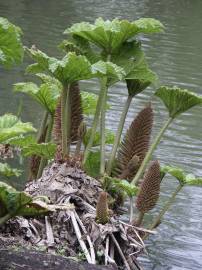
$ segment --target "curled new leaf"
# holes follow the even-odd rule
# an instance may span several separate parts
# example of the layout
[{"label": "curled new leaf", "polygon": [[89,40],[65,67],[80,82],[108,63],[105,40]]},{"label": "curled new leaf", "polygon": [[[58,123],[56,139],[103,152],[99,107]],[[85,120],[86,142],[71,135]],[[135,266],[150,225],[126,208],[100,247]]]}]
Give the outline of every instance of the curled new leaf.
[{"label": "curled new leaf", "polygon": [[6,67],[10,67],[14,65],[14,64],[18,64],[22,62],[23,57],[24,53],[23,47],[21,41],[21,35],[22,33],[20,28],[16,26],[9,22],[6,18],[0,17],[0,64],[2,64]]},{"label": "curled new leaf", "polygon": [[137,197],[136,204],[137,209],[142,213],[145,213],[154,208],[159,197],[160,189],[161,178],[160,171],[160,166],[158,161],[155,161],[151,162],[149,167],[146,173],[145,173],[143,181],[141,185],[139,193]]},{"label": "curled new leaf", "polygon": [[98,18],[94,24],[84,22],[75,24],[71,27],[66,30],[64,34],[68,34],[75,35],[81,37],[103,49],[109,53],[114,53],[124,42],[133,37],[139,33],[151,33],[158,32],[162,31],[162,24],[156,20],[152,19],[143,19],[142,23],[141,21],[130,22],[126,20],[121,20],[115,19],[111,21],[109,20],[104,21],[102,18]]},{"label": "curled new leaf", "polygon": [[0,142],[4,142],[13,137],[19,136],[19,135],[31,132],[35,132],[36,130],[32,125],[31,123],[24,123],[17,117],[11,114],[6,114],[2,116],[0,116],[0,131],[1,129],[0,136]]},{"label": "curled new leaf", "polygon": [[153,111],[151,107],[152,106],[147,106],[147,107],[140,111],[139,113],[129,128],[120,146],[120,148],[118,152],[117,161],[117,170],[119,175],[121,175],[123,171],[127,169],[128,164],[133,157],[136,156],[139,158],[139,162],[138,166],[135,167],[133,172],[127,171],[130,173],[123,178],[131,180],[136,173],[144,158],[148,150],[153,121]]},{"label": "curled new leaf", "polygon": [[156,91],[155,95],[159,97],[162,100],[169,112],[169,117],[174,118],[178,116],[178,115],[199,104],[202,104],[202,97],[197,95],[194,93],[190,91],[182,89],[175,87],[170,87],[162,86]]},{"label": "curled new leaf", "polygon": [[19,92],[27,94],[30,96],[46,109],[48,111],[52,114],[54,113],[56,107],[57,101],[60,95],[60,89],[57,84],[48,83],[44,83],[39,86],[39,87],[35,84],[31,82],[25,82],[27,83],[21,82],[23,83],[18,83],[14,84],[14,90],[15,92]]},{"label": "curled new leaf", "polygon": [[31,144],[22,148],[22,154],[25,156],[30,156],[35,155],[46,158],[46,159],[50,160],[54,158],[56,152],[56,148],[57,148],[56,144],[52,143],[43,143],[39,144],[35,143],[36,144]]}]

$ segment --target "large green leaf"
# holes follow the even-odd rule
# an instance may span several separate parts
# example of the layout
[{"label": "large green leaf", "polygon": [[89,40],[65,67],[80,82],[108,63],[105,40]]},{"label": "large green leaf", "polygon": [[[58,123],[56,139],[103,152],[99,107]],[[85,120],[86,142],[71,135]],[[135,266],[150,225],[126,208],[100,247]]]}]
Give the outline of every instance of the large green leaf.
[{"label": "large green leaf", "polygon": [[198,179],[195,175],[191,174],[187,174],[189,175],[186,175],[185,182],[186,185],[198,186],[202,186],[202,177],[198,177]]},{"label": "large green leaf", "polygon": [[167,173],[171,175],[176,178],[179,182],[183,184],[184,182],[185,184],[186,176],[185,172],[181,169],[182,168],[171,166],[169,166],[165,165],[167,166],[162,166],[161,169],[161,173],[167,174]]},{"label": "large green leaf", "polygon": [[[45,71],[48,71],[49,65],[49,60],[51,59],[48,55],[41,51],[37,49],[33,48],[29,49],[30,48],[25,47],[25,50],[36,63],[32,64],[31,65],[27,67],[26,72],[31,73],[37,73]],[[54,59],[56,60],[55,57]]]},{"label": "large green leaf", "polygon": [[19,177],[21,174],[22,172],[23,171],[15,168],[10,167],[10,165],[6,163],[1,163],[0,161],[0,175],[2,175],[6,177],[10,177],[12,176]]},{"label": "large green leaf", "polygon": [[30,55],[37,63],[33,64],[34,65],[29,66],[27,70],[28,72],[37,73],[45,71],[48,72],[63,84],[70,84],[77,81],[85,79],[88,79],[94,76],[92,73],[91,65],[90,63],[85,56],[80,55],[76,55],[76,53],[74,52],[70,52],[60,60],[57,59],[53,57],[50,57],[44,53],[39,50],[31,49],[26,48],[27,51]]},{"label": "large green leaf", "polygon": [[[82,110],[83,114],[87,116],[92,115],[94,115],[96,110],[97,103],[98,97],[96,94],[83,91],[81,92],[82,106]],[[108,103],[107,102],[106,107],[107,110],[110,109],[110,104]]]},{"label": "large green leaf", "polygon": [[23,47],[21,41],[21,35],[22,33],[19,27],[17,27],[8,21],[7,19],[0,17],[0,64],[2,64],[6,67],[10,67],[14,65],[14,64],[18,64],[22,62],[24,52]]},{"label": "large green leaf", "polygon": [[191,174],[186,174],[182,169],[178,167],[168,166],[165,166],[161,167],[161,172],[164,174],[168,173],[174,177],[183,185],[189,185],[198,186],[202,186],[202,177],[196,177],[195,175]]},{"label": "large green leaf", "polygon": [[199,104],[202,104],[202,96],[199,96],[192,92],[175,87],[170,87],[162,86],[156,91],[155,95],[159,97],[162,100],[169,112],[169,117],[174,118],[180,114],[195,106]]},{"label": "large green leaf", "polygon": [[74,52],[78,55],[85,55],[87,58],[92,64],[101,60],[101,55],[100,57],[99,52],[93,50],[91,47],[89,42],[83,38],[78,36],[73,36],[73,41],[65,40],[58,46],[68,53],[69,52]]},{"label": "large green leaf", "polygon": [[145,58],[144,53],[141,47],[141,43],[135,40],[131,41],[128,41],[122,44],[118,51],[114,54],[112,54],[111,59],[112,62],[123,68],[126,74],[127,74],[130,72],[142,62]]},{"label": "large green leaf", "polygon": [[22,208],[28,204],[32,202],[32,197],[26,193],[24,192],[20,192],[18,191],[12,187],[2,182],[0,182],[0,203],[7,209],[8,213],[12,214],[13,215],[17,214],[18,211]]},{"label": "large green leaf", "polygon": [[138,33],[150,34],[155,33],[159,33],[163,31],[164,29],[164,28],[163,24],[159,21],[155,19],[151,18],[140,18],[134,22],[138,28]]},{"label": "large green leaf", "polygon": [[44,83],[39,86],[41,87],[38,87],[35,83],[29,82],[21,82],[23,83],[18,83],[14,84],[14,90],[15,92],[19,92],[27,94],[30,96],[46,109],[48,111],[52,114],[54,114],[58,100],[58,99],[60,95],[61,88],[58,87],[58,85],[50,82]]},{"label": "large green leaf", "polygon": [[[114,53],[124,42],[133,37],[137,34],[142,32],[143,33],[150,33],[159,32],[163,29],[160,29],[160,25],[163,26],[159,22],[153,19],[152,21],[147,19],[146,18],[144,24],[139,21],[134,22],[130,22],[126,20],[121,20],[115,19],[111,21],[109,20],[104,21],[102,18],[98,18],[93,25],[92,24],[85,22],[75,24],[71,27],[67,29],[64,33],[74,35],[81,37],[103,49],[110,54]],[[147,23],[147,28],[146,26]]]},{"label": "large green leaf", "polygon": [[8,144],[13,145],[21,148],[29,146],[30,144],[34,144],[38,142],[37,141],[35,137],[31,135],[25,136],[21,135],[21,136],[10,138],[12,139],[7,140],[6,144],[7,143],[10,143]]},{"label": "large green leaf", "polygon": [[32,125],[31,123],[24,123],[17,117],[11,114],[6,114],[0,117],[0,141],[1,143],[13,137],[19,136],[19,135],[31,132],[35,132],[36,130]]},{"label": "large green leaf", "polygon": [[59,80],[58,80],[52,76],[42,73],[36,73],[36,76],[41,79],[42,82],[44,83],[53,85],[57,90],[59,93],[62,89],[62,85]]},{"label": "large green leaf", "polygon": [[49,212],[54,212],[53,207],[52,207],[48,205],[44,202],[39,200],[33,200],[33,201],[24,207],[20,208],[17,213],[18,215],[28,217],[43,215],[47,214]]},{"label": "large green leaf", "polygon": [[57,146],[53,143],[42,143],[40,144],[34,143],[23,147],[22,150],[22,154],[25,156],[29,156],[36,155],[42,157],[43,157],[49,160],[53,158],[54,158]]},{"label": "large green leaf", "polygon": [[95,115],[94,114],[96,110],[97,103],[98,97],[96,94],[91,93],[82,91],[81,94],[82,104],[82,108],[83,114],[87,115],[87,116],[91,115]]},{"label": "large green leaf", "polygon": [[98,62],[92,65],[92,69],[94,74],[96,74],[96,76],[102,77],[106,76],[108,79],[108,80],[112,79],[114,81],[118,81],[122,80],[125,76],[126,74],[123,68],[122,68],[111,62],[98,61]]},{"label": "large green leaf", "polygon": [[99,176],[100,164],[100,151],[95,151],[97,152],[90,152],[90,153],[87,160],[84,165],[84,169],[88,175],[92,176],[93,177],[97,177]]},{"label": "large green leaf", "polygon": [[124,191],[127,195],[127,196],[132,197],[136,195],[137,195],[137,194],[139,190],[140,189],[127,181],[125,180],[116,179],[116,177],[113,181],[114,187]]},{"label": "large green leaf", "polygon": [[136,67],[135,67],[127,74],[126,79],[127,86],[129,95],[135,96],[136,95],[141,92],[152,83],[153,83],[157,80],[157,76],[154,72],[149,69],[146,62],[144,61],[143,61]]},{"label": "large green leaf", "polygon": [[65,83],[72,83],[80,80],[89,79],[93,77],[94,76],[92,72],[91,65],[90,63],[85,56],[80,55],[76,55],[75,53],[70,52],[61,60],[53,59],[50,59],[49,64],[49,70],[60,82]]},{"label": "large green leaf", "polygon": [[[106,137],[105,142],[107,144],[113,144],[115,136],[113,132],[111,130],[107,129],[105,129],[105,139]],[[101,142],[101,136],[99,132],[97,131],[95,134],[92,146],[99,146]],[[88,143],[91,133],[92,129],[90,127],[85,134],[83,141],[84,145],[86,146]]]},{"label": "large green leaf", "polygon": [[7,183],[0,182],[0,209],[3,208],[4,210],[0,217],[4,216],[4,215],[9,213],[12,216],[20,215],[23,216],[36,216],[50,212],[54,211],[55,210],[51,207],[50,207],[44,202],[37,200],[33,200],[31,196],[27,193],[18,191],[14,188],[6,184]]}]

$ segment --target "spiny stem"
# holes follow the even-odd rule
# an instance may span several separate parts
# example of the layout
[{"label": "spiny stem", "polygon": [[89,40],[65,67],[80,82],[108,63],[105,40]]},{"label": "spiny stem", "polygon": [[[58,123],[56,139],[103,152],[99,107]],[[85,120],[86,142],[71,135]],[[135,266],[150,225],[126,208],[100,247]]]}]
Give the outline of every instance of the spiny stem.
[{"label": "spiny stem", "polygon": [[103,96],[103,92],[101,91],[100,91],[97,103],[96,110],[92,126],[91,133],[89,140],[84,153],[83,163],[84,165],[89,155],[91,147],[92,147],[94,138],[97,128],[99,120],[100,113],[101,109],[102,100]]},{"label": "spiny stem", "polygon": [[[53,118],[51,115],[49,122],[47,131],[45,141],[46,143],[50,142],[51,138],[53,123]],[[47,163],[47,159],[43,157],[42,157],[40,161],[39,169],[38,170],[37,175],[37,179],[39,179],[40,178],[45,167]]]},{"label": "spiny stem", "polygon": [[8,220],[13,216],[9,213],[4,216],[0,218],[0,226],[1,226]]},{"label": "spiny stem", "polygon": [[131,183],[135,185],[137,184],[139,180],[142,176],[145,170],[147,165],[150,160],[153,153],[160,141],[166,130],[170,124],[172,122],[173,118],[168,118],[168,119],[163,126],[159,133],[155,139],[155,140],[151,146],[144,159],[137,173]]},{"label": "spiny stem", "polygon": [[40,139],[44,133],[45,129],[46,129],[47,119],[48,121],[49,112],[47,111],[45,111],[43,115],[42,121],[37,135],[37,141],[38,143]]},{"label": "spiny stem", "polygon": [[138,219],[137,217],[136,225],[137,227],[141,225],[142,222],[144,217],[144,213],[143,212],[139,212]]},{"label": "spiny stem", "polygon": [[106,112],[106,108],[107,90],[108,90],[107,85],[107,78],[103,78],[101,81],[101,90],[103,93],[102,103],[101,108],[101,119],[100,126],[101,140],[100,153],[101,151],[100,164],[100,175],[103,176],[105,172],[105,140],[106,142],[105,133],[105,124]]},{"label": "spiny stem", "polygon": [[51,141],[52,130],[53,126],[53,116],[51,116],[49,120],[48,128],[47,131],[45,139],[46,144],[47,143]]},{"label": "spiny stem", "polygon": [[75,155],[74,153],[75,157],[79,156],[81,148],[82,142],[82,138],[79,138],[76,144]]},{"label": "spiny stem", "polygon": [[130,216],[129,223],[131,223],[133,219],[133,197],[131,197],[129,198],[130,204]]},{"label": "spiny stem", "polygon": [[174,201],[176,196],[182,188],[184,186],[181,184],[179,184],[176,189],[173,193],[169,200],[167,202],[164,206],[163,208],[158,215],[150,227],[149,230],[153,230],[161,221],[162,218],[167,211],[170,207],[171,205]]},{"label": "spiny stem", "polygon": [[69,85],[65,85],[63,88],[62,94],[61,97],[61,121],[62,139],[62,149],[63,155],[64,157],[69,155],[70,137],[70,129],[71,125],[70,120],[71,119],[70,112],[70,89]]},{"label": "spiny stem", "polygon": [[121,136],[123,129],[125,121],[129,108],[130,105],[133,97],[129,95],[125,103],[124,108],[122,112],[118,127],[117,133],[113,146],[109,161],[108,160],[107,169],[107,174],[110,175],[111,173],[112,168],[114,160],[116,155],[117,149],[119,145]]}]

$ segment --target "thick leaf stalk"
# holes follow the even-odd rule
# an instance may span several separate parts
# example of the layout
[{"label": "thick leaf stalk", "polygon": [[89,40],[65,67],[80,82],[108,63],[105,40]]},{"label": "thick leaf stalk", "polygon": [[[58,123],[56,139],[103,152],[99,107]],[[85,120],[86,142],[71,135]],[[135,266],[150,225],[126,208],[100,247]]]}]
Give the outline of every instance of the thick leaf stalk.
[{"label": "thick leaf stalk", "polygon": [[101,151],[100,164],[100,175],[103,176],[105,172],[105,144],[106,140],[105,131],[105,127],[106,109],[107,91],[108,90],[107,83],[107,78],[103,78],[101,84],[101,90],[103,93],[102,103],[101,108],[101,117],[100,126],[101,140],[100,153]]},{"label": "thick leaf stalk", "polygon": [[90,153],[90,150],[93,144],[94,139],[96,132],[99,121],[100,114],[102,102],[103,96],[103,91],[100,91],[98,99],[95,113],[93,122],[92,126],[91,133],[89,140],[84,152],[83,164],[85,164],[87,160]]},{"label": "thick leaf stalk", "polygon": [[157,136],[154,141],[146,155],[137,173],[132,181],[132,184],[136,185],[137,184],[139,180],[142,176],[145,170],[147,165],[151,158],[154,151],[160,142],[164,134],[168,127],[171,123],[173,119],[172,118],[168,118],[168,119],[165,123]]},{"label": "thick leaf stalk", "polygon": [[102,224],[106,224],[109,220],[109,213],[108,204],[107,193],[105,192],[101,192],[98,199],[96,209],[96,222]]},{"label": "thick leaf stalk", "polygon": [[151,226],[150,227],[151,231],[152,230],[157,227],[160,223],[164,215],[169,209],[170,207],[173,203],[174,202],[177,195],[179,193],[183,186],[182,184],[179,184],[176,189],[173,193],[172,195],[163,208],[155,219]]},{"label": "thick leaf stalk", "polygon": [[109,161],[108,162],[107,167],[107,171],[108,175],[110,175],[112,170],[112,168],[115,158],[118,146],[119,146],[120,140],[124,125],[127,114],[132,100],[133,96],[129,95],[127,98],[126,102],[123,109],[119,123],[117,133],[113,146]]},{"label": "thick leaf stalk", "polygon": [[[125,136],[120,146],[117,157],[117,167],[116,169],[119,176],[124,173],[124,178],[130,180],[132,179],[135,174],[136,174],[148,151],[153,121],[153,111],[150,105],[139,112],[139,113],[127,131]],[[128,167],[131,162],[131,166],[132,165],[134,157],[139,158],[139,162],[134,167],[132,171],[132,167],[128,171]],[[125,173],[128,172],[128,174]]]},{"label": "thick leaf stalk", "polygon": [[[47,143],[51,141],[52,130],[53,126],[53,118],[51,115],[50,118],[46,134],[45,141]],[[40,162],[37,174],[37,179],[39,179],[40,178],[47,163],[47,159],[43,157],[40,160]]]},{"label": "thick leaf stalk", "polygon": [[[37,174],[39,169],[41,158],[40,156],[34,155],[30,157],[30,170],[28,178],[30,181],[37,178]],[[37,136],[37,143],[41,143],[45,142],[46,135],[47,131],[47,124],[49,113],[48,111],[45,111],[43,117],[39,130]]]},{"label": "thick leaf stalk", "polygon": [[83,122],[82,121],[78,129],[78,130],[77,134],[78,132],[78,136],[75,152],[75,156],[79,156],[81,149],[83,139],[86,133],[86,124]]}]

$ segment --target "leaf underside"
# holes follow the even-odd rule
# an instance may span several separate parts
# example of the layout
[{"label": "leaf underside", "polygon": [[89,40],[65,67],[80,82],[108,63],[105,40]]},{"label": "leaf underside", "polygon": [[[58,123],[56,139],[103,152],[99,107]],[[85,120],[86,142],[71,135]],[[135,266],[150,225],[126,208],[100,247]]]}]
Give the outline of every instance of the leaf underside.
[{"label": "leaf underside", "polygon": [[11,23],[5,18],[0,17],[0,62],[4,67],[9,68],[14,65],[17,64],[21,63],[23,58],[24,52],[21,40],[21,35],[22,33],[20,28],[15,26]]},{"label": "leaf underside", "polygon": [[197,105],[202,104],[202,97],[197,95],[194,93],[188,90],[181,89],[176,87],[170,87],[162,86],[156,91],[155,95],[159,97],[162,100],[169,112],[169,117],[174,118],[180,114]]}]

